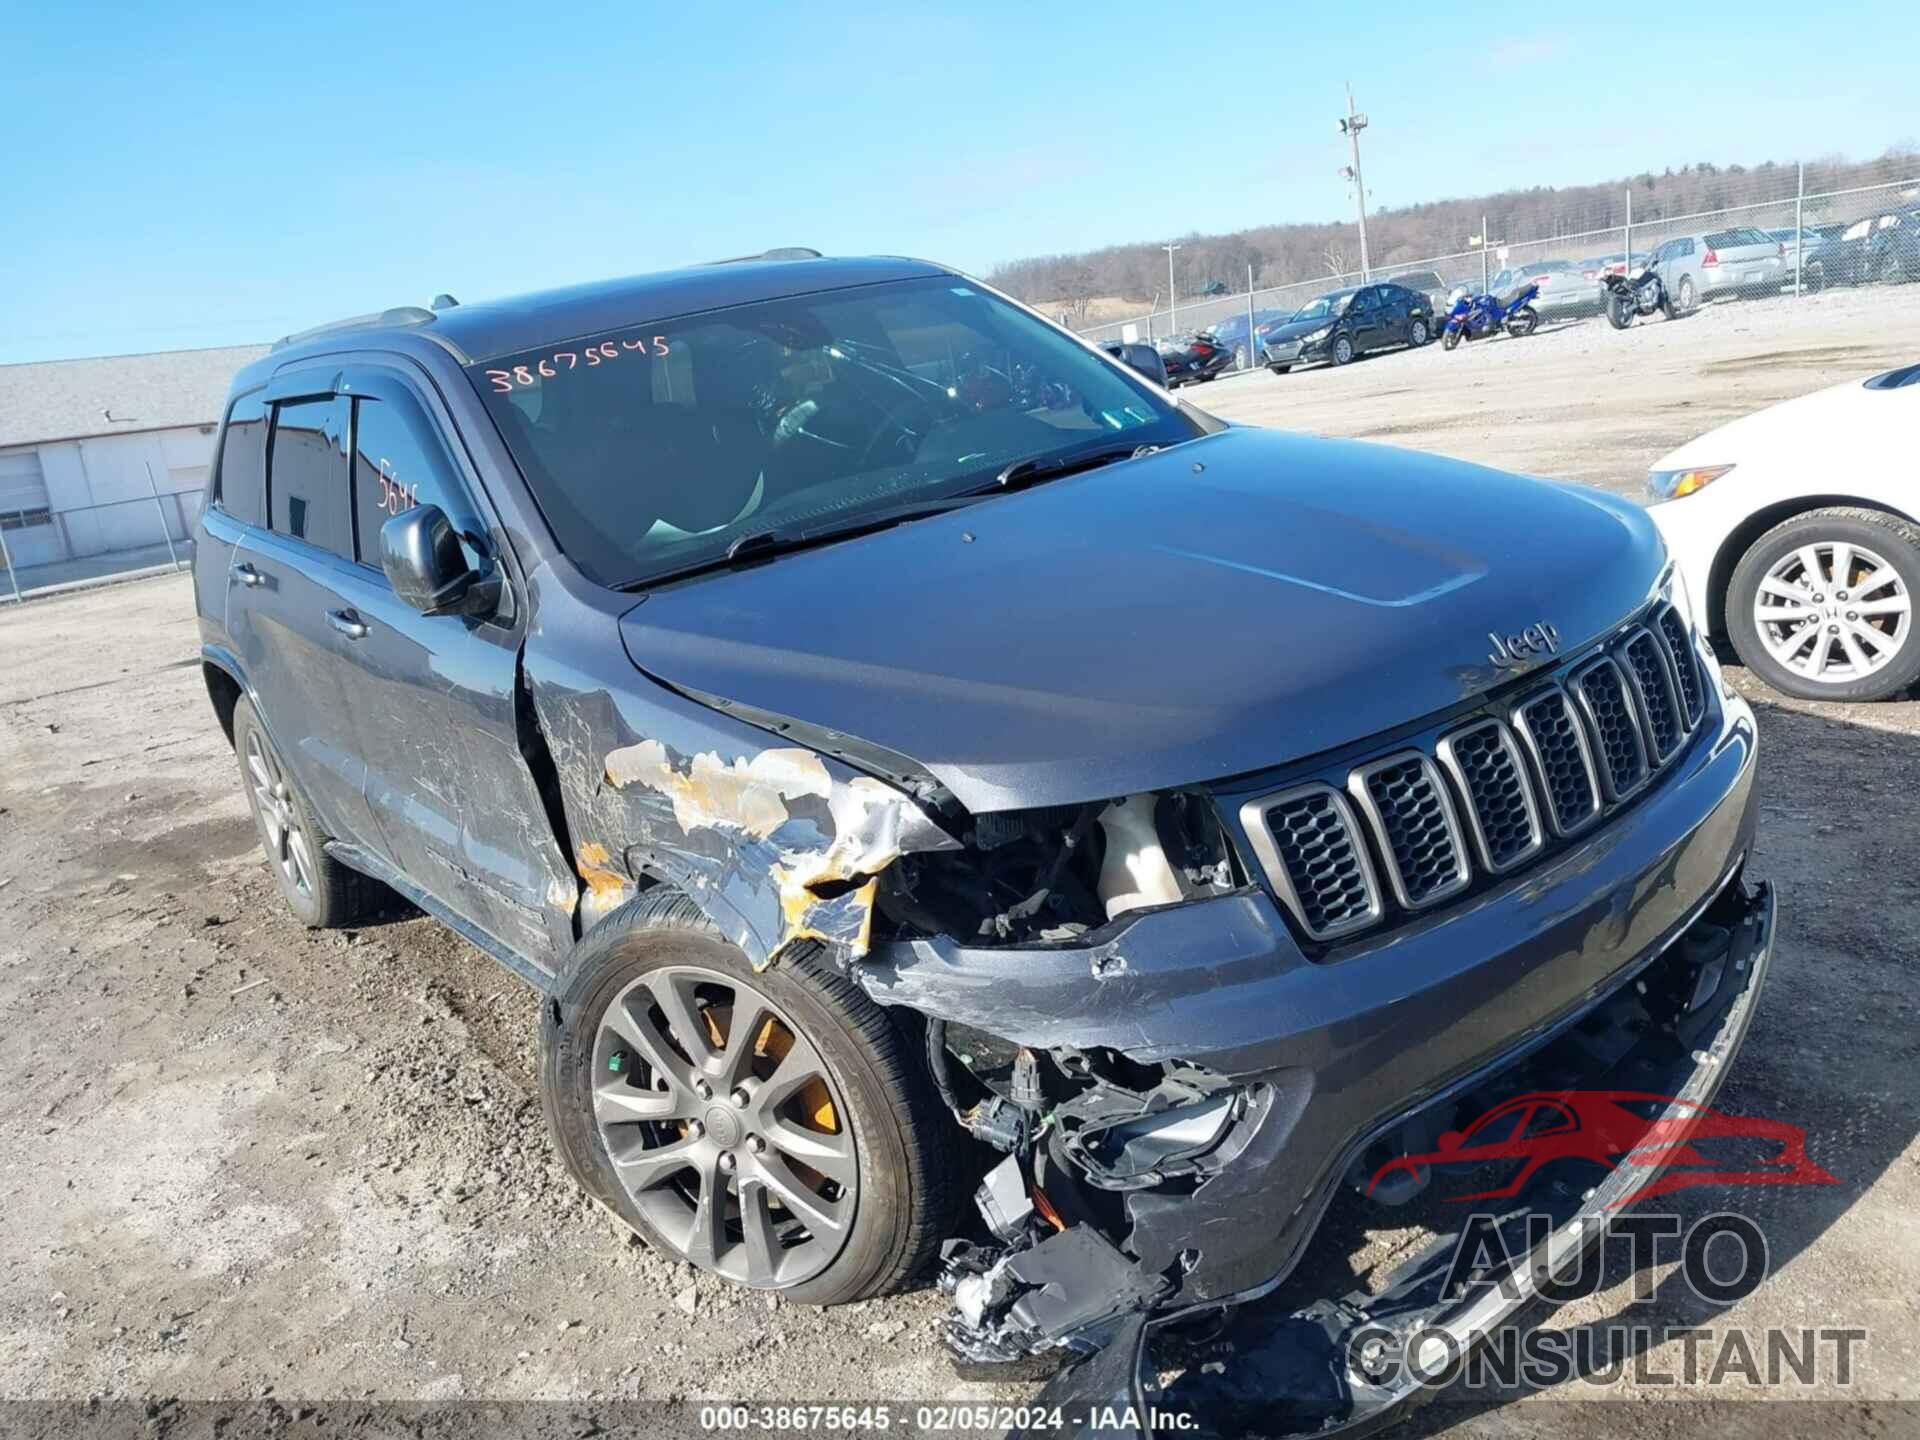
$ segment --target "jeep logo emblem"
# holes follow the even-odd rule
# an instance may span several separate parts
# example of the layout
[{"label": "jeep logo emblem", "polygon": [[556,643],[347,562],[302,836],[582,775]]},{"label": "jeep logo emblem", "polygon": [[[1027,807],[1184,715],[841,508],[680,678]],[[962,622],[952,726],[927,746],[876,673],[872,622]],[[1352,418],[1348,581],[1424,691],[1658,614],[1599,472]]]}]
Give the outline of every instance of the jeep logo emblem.
[{"label": "jeep logo emblem", "polygon": [[1496,669],[1512,668],[1521,664],[1529,657],[1557,652],[1560,637],[1557,628],[1549,622],[1538,622],[1517,633],[1503,637],[1496,633],[1488,632],[1493,647],[1488,658]]}]

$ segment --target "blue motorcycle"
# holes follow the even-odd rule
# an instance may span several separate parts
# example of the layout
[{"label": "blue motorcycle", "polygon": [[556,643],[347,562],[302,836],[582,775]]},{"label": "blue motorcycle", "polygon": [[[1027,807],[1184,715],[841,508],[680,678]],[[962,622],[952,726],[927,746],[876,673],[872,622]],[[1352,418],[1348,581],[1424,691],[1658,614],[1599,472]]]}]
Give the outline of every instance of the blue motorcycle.
[{"label": "blue motorcycle", "polygon": [[1451,351],[1464,339],[1480,339],[1502,330],[1517,338],[1531,334],[1538,327],[1539,315],[1531,303],[1538,295],[1538,284],[1528,283],[1502,296],[1486,294],[1458,295],[1446,318],[1441,338],[1443,349]]}]

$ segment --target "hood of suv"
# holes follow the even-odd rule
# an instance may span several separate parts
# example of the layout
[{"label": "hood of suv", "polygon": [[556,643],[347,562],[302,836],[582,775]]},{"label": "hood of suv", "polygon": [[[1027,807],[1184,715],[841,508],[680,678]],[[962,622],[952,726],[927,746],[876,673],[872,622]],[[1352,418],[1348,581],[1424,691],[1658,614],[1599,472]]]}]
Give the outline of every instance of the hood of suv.
[{"label": "hood of suv", "polygon": [[652,593],[621,621],[628,652],[640,668],[672,686],[861,739],[919,761],[974,812],[1115,797],[1267,769],[1446,710],[1515,675],[1491,664],[1492,640],[1546,621],[1558,630],[1560,655],[1614,626],[1650,595],[1665,558],[1655,531],[1638,507],[1600,494],[1392,448],[1238,429],[856,539]]}]

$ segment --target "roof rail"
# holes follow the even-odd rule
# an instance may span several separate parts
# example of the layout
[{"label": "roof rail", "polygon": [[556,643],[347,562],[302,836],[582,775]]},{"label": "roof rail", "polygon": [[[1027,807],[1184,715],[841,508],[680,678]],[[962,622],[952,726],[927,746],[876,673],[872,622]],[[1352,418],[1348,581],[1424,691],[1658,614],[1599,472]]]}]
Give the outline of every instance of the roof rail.
[{"label": "roof rail", "polygon": [[378,312],[339,320],[288,335],[275,342],[271,348],[275,350],[330,335],[368,329],[412,327],[431,323],[435,317],[433,311],[417,306],[400,306]]},{"label": "roof rail", "polygon": [[806,247],[791,246],[773,248],[759,253],[706,262],[713,265],[741,263],[802,260],[824,258],[821,251]]}]

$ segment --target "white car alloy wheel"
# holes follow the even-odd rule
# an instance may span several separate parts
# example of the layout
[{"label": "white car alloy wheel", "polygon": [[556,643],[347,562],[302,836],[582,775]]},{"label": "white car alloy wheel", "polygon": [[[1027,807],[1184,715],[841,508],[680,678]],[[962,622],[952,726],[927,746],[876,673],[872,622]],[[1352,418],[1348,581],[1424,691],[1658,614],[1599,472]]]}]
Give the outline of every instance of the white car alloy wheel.
[{"label": "white car alloy wheel", "polygon": [[1876,552],[1843,540],[1809,542],[1774,562],[1760,582],[1751,607],[1755,628],[1769,655],[1784,668],[1807,681],[1822,685],[1852,685],[1876,675],[1895,659],[1907,645],[1912,627],[1912,596],[1897,569]]}]

